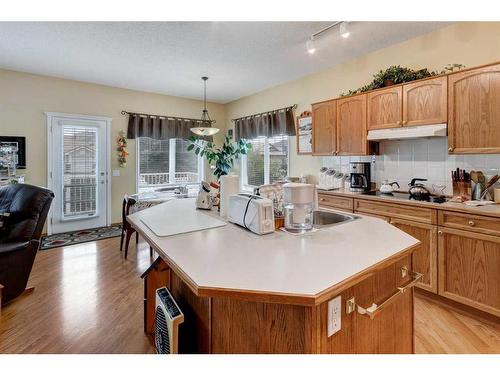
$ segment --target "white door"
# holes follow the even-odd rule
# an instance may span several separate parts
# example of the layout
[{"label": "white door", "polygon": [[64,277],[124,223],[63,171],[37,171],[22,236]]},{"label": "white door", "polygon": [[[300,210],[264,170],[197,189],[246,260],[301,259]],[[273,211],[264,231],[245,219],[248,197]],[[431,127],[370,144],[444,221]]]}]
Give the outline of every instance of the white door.
[{"label": "white door", "polygon": [[52,206],[49,223],[49,233],[57,233],[94,228],[109,225],[109,199],[108,176],[109,160],[108,153],[110,149],[108,133],[111,119],[87,116],[56,114],[47,114],[48,121],[49,147],[49,187],[53,190],[55,197]]}]

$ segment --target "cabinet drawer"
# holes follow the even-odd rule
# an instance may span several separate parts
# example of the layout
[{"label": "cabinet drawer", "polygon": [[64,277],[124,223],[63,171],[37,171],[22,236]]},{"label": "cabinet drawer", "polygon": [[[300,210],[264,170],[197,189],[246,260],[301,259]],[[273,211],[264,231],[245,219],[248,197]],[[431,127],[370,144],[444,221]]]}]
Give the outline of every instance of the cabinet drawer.
[{"label": "cabinet drawer", "polygon": [[413,206],[408,206],[397,204],[381,202],[375,202],[366,200],[356,199],[354,201],[354,211],[356,212],[373,214],[378,215],[410,220],[423,223],[436,224],[436,211],[437,210]]},{"label": "cabinet drawer", "polygon": [[326,194],[318,194],[318,203],[320,207],[323,206],[327,208],[335,208],[351,212],[353,212],[353,198],[334,196]]},{"label": "cabinet drawer", "polygon": [[458,229],[464,229],[469,231],[493,235],[500,236],[500,220],[497,218],[460,213],[440,210],[438,214],[438,224],[441,226]]}]

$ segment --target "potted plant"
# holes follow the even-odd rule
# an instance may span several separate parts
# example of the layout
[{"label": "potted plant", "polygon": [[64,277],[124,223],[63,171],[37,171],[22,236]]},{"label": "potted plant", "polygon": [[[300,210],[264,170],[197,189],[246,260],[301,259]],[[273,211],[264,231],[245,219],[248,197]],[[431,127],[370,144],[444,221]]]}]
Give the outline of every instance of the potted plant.
[{"label": "potted plant", "polygon": [[190,143],[187,148],[188,152],[194,150],[195,154],[202,157],[206,157],[207,161],[214,166],[213,172],[218,181],[221,176],[228,174],[234,165],[234,160],[239,158],[240,156],[248,153],[252,146],[251,143],[241,138],[238,142],[232,143],[230,138],[226,135],[223,145],[219,148],[215,146],[213,142],[208,142],[193,136],[188,139]]}]

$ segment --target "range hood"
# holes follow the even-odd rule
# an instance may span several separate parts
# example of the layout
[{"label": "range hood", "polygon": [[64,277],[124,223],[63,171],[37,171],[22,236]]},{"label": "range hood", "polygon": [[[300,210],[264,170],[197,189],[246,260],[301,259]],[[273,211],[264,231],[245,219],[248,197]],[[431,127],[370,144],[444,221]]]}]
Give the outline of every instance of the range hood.
[{"label": "range hood", "polygon": [[447,123],[442,124],[426,125],[420,126],[402,127],[386,129],[374,130],[370,130],[366,139],[375,141],[378,140],[390,140],[415,138],[430,137],[443,137],[447,136]]}]

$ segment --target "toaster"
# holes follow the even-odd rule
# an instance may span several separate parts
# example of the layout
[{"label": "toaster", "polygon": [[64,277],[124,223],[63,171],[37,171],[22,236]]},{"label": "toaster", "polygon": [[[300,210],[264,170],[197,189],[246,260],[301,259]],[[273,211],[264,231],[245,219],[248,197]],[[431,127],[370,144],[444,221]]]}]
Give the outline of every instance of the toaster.
[{"label": "toaster", "polygon": [[275,231],[274,220],[274,212],[272,200],[251,194],[237,194],[229,196],[228,209],[228,220],[253,232],[260,235],[271,233]]}]

